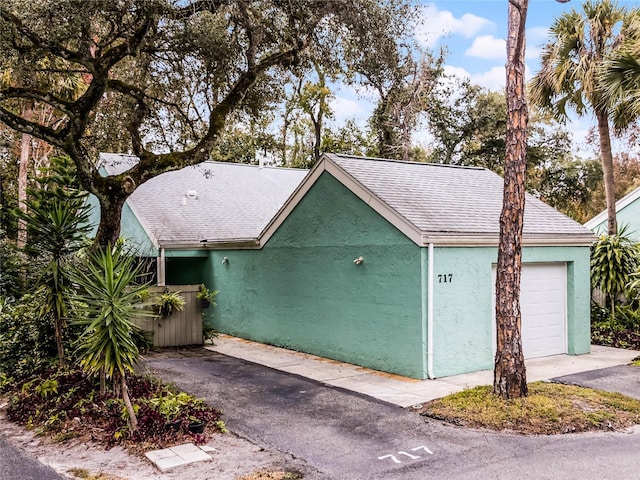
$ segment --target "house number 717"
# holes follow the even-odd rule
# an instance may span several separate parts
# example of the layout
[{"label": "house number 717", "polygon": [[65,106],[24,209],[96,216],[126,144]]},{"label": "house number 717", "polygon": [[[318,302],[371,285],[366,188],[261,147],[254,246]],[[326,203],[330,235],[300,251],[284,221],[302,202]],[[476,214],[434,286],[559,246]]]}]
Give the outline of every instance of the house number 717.
[{"label": "house number 717", "polygon": [[438,283],[451,283],[452,281],[452,274],[438,274]]}]

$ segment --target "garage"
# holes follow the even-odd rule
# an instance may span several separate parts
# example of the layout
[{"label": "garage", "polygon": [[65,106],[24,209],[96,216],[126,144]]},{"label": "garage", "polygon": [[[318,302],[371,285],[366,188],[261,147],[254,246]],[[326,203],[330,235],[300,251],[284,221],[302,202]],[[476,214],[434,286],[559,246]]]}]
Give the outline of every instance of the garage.
[{"label": "garage", "polygon": [[[567,318],[566,273],[566,263],[540,263],[528,264],[522,264],[520,304],[522,319],[521,330],[523,350],[526,359],[542,357],[567,353],[566,323]],[[494,331],[495,329],[495,285],[493,293],[494,319]],[[493,271],[493,280],[495,284],[495,265]]]},{"label": "garage", "polygon": [[522,341],[525,358],[534,358],[566,353],[566,265],[562,263],[552,264],[531,264],[523,266],[521,282]]}]

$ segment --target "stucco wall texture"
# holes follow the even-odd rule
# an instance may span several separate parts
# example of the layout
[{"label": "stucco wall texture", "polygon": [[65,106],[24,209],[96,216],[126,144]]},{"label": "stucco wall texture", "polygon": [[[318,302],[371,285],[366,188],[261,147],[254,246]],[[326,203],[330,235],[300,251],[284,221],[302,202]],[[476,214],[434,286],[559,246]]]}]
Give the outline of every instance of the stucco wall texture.
[{"label": "stucco wall texture", "polygon": [[[288,217],[262,250],[212,250],[201,280],[209,287],[220,291],[215,309],[209,309],[217,329],[221,332],[415,378],[427,378],[427,356],[432,353],[434,377],[440,377],[493,368],[492,268],[497,258],[496,247],[434,247],[433,352],[427,351],[427,249],[416,245],[329,174],[325,172]],[[567,264],[567,351],[571,354],[589,353],[589,247],[564,247],[524,247],[523,262],[561,262]],[[172,271],[179,272],[189,266],[172,257]],[[362,264],[353,263],[362,256]]]},{"label": "stucco wall texture", "polygon": [[[623,208],[617,211],[616,216],[617,223],[619,228],[626,227],[626,235],[634,241],[640,242],[640,199],[637,199],[630,203]],[[606,219],[594,228],[592,230],[598,235],[607,233],[607,221]]]},{"label": "stucco wall texture", "polygon": [[[219,291],[217,307],[214,311],[216,327],[222,332],[395,373],[420,378],[424,376],[423,333],[421,319],[421,272],[420,249],[396,229],[329,175],[325,175],[314,186],[261,251],[211,251],[213,268],[208,280]],[[357,265],[354,260],[361,257],[364,261]],[[222,264],[223,257],[228,257],[228,263]]]}]

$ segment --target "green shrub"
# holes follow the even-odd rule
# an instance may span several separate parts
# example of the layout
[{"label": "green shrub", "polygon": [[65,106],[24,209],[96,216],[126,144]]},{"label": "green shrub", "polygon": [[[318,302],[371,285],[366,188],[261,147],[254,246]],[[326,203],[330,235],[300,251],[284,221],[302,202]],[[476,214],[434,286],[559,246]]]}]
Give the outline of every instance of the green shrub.
[{"label": "green shrub", "polygon": [[616,296],[627,293],[628,287],[638,267],[638,259],[640,252],[640,247],[638,243],[632,241],[626,234],[626,228],[622,227],[617,235],[602,234],[593,245],[591,249],[590,275],[592,288],[599,288],[607,298],[611,313],[610,319],[612,329],[615,324]]},{"label": "green shrub", "polygon": [[210,316],[205,316],[203,313],[203,341],[212,341],[218,337],[218,333],[213,323],[213,318]]},{"label": "green shrub", "polygon": [[591,303],[591,325],[598,325],[609,321],[611,316],[610,309],[600,305],[597,302],[593,301]]},{"label": "green shrub", "polygon": [[5,232],[0,227],[0,297],[7,298],[17,298],[21,296],[23,290],[20,279],[21,273],[21,260],[16,246],[5,236]]},{"label": "green shrub", "polygon": [[[169,443],[206,443],[206,434],[195,434],[188,431],[188,420],[194,417],[207,423],[209,433],[224,430],[224,424],[220,421],[221,411],[205,405],[203,401],[165,385],[150,377],[128,376],[127,381],[134,407],[140,418],[139,428],[133,433],[127,426],[127,416],[124,401],[109,394],[103,397],[99,395],[97,379],[89,377],[81,369],[51,370],[13,387],[7,408],[7,416],[10,420],[51,435],[56,439],[63,439],[81,435],[90,436],[94,440],[109,446],[117,444],[130,445],[134,442],[140,444],[146,449],[152,447],[163,448]],[[167,428],[167,418],[180,420],[179,429]],[[77,417],[83,421],[77,422]]]},{"label": "green shrub", "polygon": [[55,361],[56,353],[56,345],[52,318],[48,315],[40,315],[40,303],[33,295],[24,295],[20,301],[13,304],[4,304],[0,312],[0,374],[16,381],[38,374]]},{"label": "green shrub", "polygon": [[194,404],[200,405],[201,402],[185,392],[174,393],[167,390],[161,390],[157,395],[148,400],[148,404],[156,410],[168,421],[176,419],[187,406]]},{"label": "green shrub", "polygon": [[625,329],[637,331],[640,330],[640,309],[634,305],[630,304],[628,305],[621,305],[617,307],[615,314],[615,322],[620,328]]}]

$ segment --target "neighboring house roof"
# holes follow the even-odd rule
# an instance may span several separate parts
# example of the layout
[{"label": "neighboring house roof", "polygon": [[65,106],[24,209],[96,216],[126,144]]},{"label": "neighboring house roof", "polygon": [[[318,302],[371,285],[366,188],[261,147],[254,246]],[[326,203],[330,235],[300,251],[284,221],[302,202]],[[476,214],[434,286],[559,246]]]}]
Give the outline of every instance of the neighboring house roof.
[{"label": "neighboring house roof", "polygon": [[[637,200],[640,196],[640,186],[616,202],[615,207],[616,212],[619,212],[626,207]],[[586,222],[585,222],[584,226],[594,231],[599,225],[608,220],[607,210],[605,210]]]},{"label": "neighboring house roof", "polygon": [[[242,164],[211,162],[205,162],[198,165],[162,174],[143,183],[132,193],[127,202],[153,242],[160,247],[183,247],[210,244],[241,244],[256,245],[260,233],[307,174],[307,170],[265,167]],[[108,174],[119,174],[131,168],[137,161],[136,157],[125,155],[101,154],[101,163]]]},{"label": "neighboring house roof", "polygon": [[[417,244],[496,244],[499,237],[499,221],[503,198],[503,178],[486,169],[426,163],[409,162],[331,154],[325,154],[260,236],[260,244],[264,245],[323,172],[327,171]],[[527,194],[525,208],[523,244],[591,244],[594,239],[593,232],[531,195]]]}]

